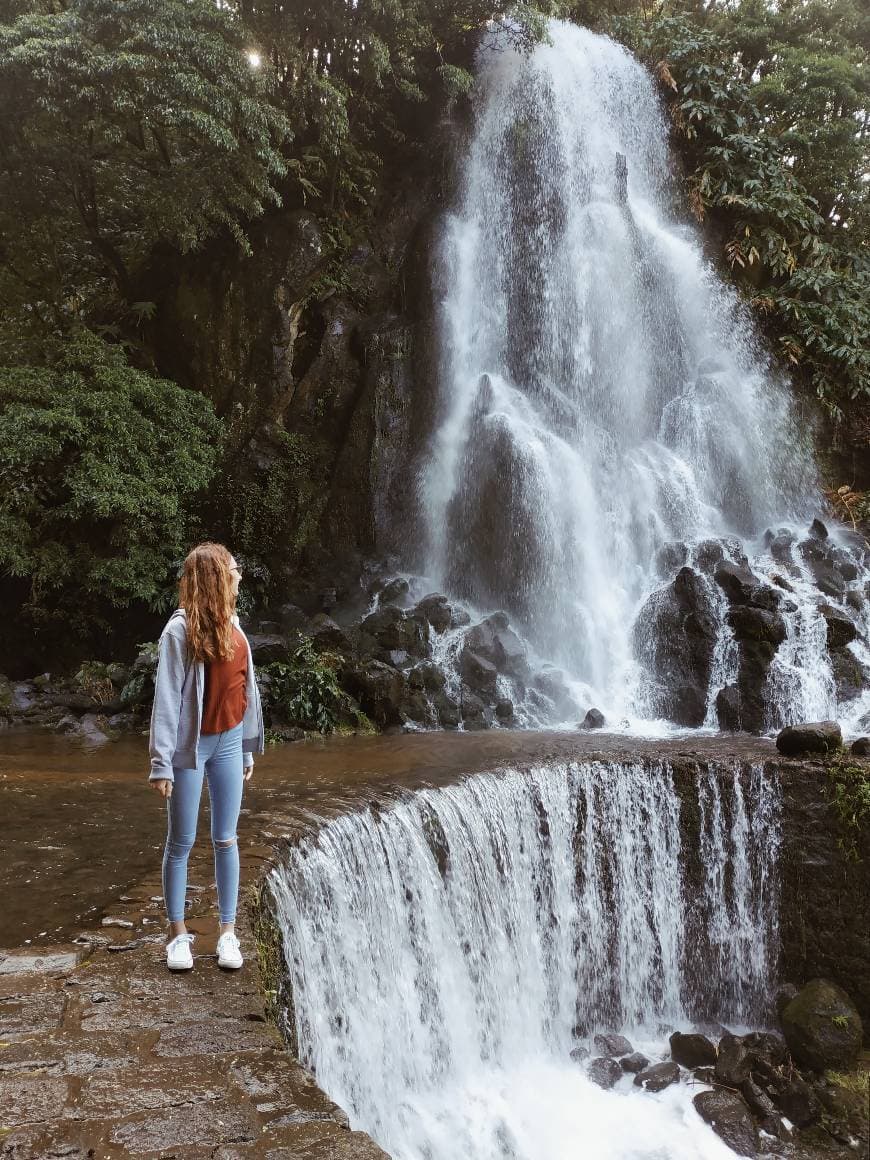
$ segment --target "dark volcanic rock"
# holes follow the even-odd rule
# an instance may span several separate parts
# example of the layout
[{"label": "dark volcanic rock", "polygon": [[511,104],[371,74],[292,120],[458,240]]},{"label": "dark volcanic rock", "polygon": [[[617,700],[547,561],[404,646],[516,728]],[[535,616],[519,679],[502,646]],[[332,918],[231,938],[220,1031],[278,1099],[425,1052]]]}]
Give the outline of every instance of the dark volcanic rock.
[{"label": "dark volcanic rock", "polygon": [[634,1076],[634,1085],[655,1093],[663,1090],[674,1083],[679,1082],[680,1076],[679,1066],[675,1062],[666,1061],[649,1066]]},{"label": "dark volcanic rock", "polygon": [[811,1086],[802,1078],[796,1076],[791,1079],[779,1090],[772,1093],[772,1100],[785,1117],[800,1128],[808,1127],[817,1121],[821,1114],[821,1105]]},{"label": "dark volcanic rock", "polygon": [[403,720],[401,706],[407,694],[407,681],[401,672],[377,660],[371,660],[343,672],[343,684],[358,700],[362,709],[374,723],[382,727],[401,724]]},{"label": "dark volcanic rock", "polygon": [[672,1058],[679,1064],[688,1068],[693,1068],[715,1064],[717,1056],[716,1048],[709,1038],[701,1034],[674,1032],[670,1037],[669,1041]]},{"label": "dark volcanic rock", "polygon": [[764,1060],[774,1067],[779,1066],[785,1062],[788,1053],[784,1038],[780,1034],[773,1032],[753,1032],[743,1037],[743,1043],[752,1054],[754,1060]]},{"label": "dark volcanic rock", "polygon": [[351,643],[347,633],[331,618],[325,614],[321,613],[312,618],[309,630],[314,647],[318,652],[335,651],[343,653],[351,652]]},{"label": "dark volcanic rock", "polygon": [[693,1103],[699,1114],[734,1152],[742,1156],[755,1157],[757,1153],[757,1140],[755,1128],[749,1109],[740,1095],[727,1090],[720,1089],[701,1093],[694,1097]]},{"label": "dark volcanic rock", "polygon": [[639,1052],[634,1052],[623,1057],[619,1061],[623,1071],[630,1073],[636,1074],[642,1071],[649,1066],[650,1061],[646,1056]]},{"label": "dark volcanic rock", "polygon": [[730,1034],[722,1038],[718,1047],[718,1054],[715,1066],[715,1073],[718,1081],[730,1087],[739,1087],[750,1075],[752,1067],[753,1056],[741,1037]]},{"label": "dark volcanic rock", "polygon": [[834,983],[823,979],[814,979],[808,983],[782,1011],[781,1020],[785,1040],[792,1055],[799,1064],[817,1071],[849,1068],[854,1064],[862,1047],[862,1027],[859,1015],[846,992]]},{"label": "dark volcanic rock", "polygon": [[435,632],[440,634],[455,626],[453,610],[446,596],[435,593],[427,596],[420,600],[416,606],[413,614],[416,619],[421,619],[430,625]]},{"label": "dark volcanic rock", "polygon": [[612,1088],[623,1075],[622,1067],[615,1059],[608,1057],[597,1057],[590,1062],[588,1068],[588,1075],[591,1082],[606,1090]]},{"label": "dark volcanic rock", "polygon": [[469,629],[466,635],[466,647],[493,665],[497,671],[523,681],[528,680],[531,671],[527,658],[525,646],[509,624],[507,615],[500,611],[488,616],[478,624]]},{"label": "dark volcanic rock", "polygon": [[786,756],[798,756],[809,753],[827,753],[836,751],[842,745],[842,734],[839,724],[834,720],[789,726],[780,731],[776,739],[776,748]]},{"label": "dark volcanic rock", "polygon": [[471,690],[488,698],[494,698],[497,691],[498,672],[494,663],[465,647],[460,656],[459,667],[463,678]]},{"label": "dark volcanic rock", "polygon": [[258,666],[264,665],[276,661],[287,661],[289,652],[288,642],[285,637],[273,634],[252,634],[248,638],[254,663]]},{"label": "dark volcanic rock", "polygon": [[363,634],[374,640],[380,649],[388,651],[398,650],[406,652],[409,656],[425,658],[429,648],[420,623],[400,609],[392,606],[388,606],[371,614],[364,619],[360,627]]},{"label": "dark volcanic rock", "polygon": [[604,1055],[617,1058],[623,1056],[629,1055],[633,1050],[631,1043],[624,1036],[613,1033],[607,1033],[594,1036],[594,1046]]},{"label": "dark volcanic rock", "polygon": [[692,727],[701,725],[705,716],[706,699],[717,632],[717,626],[707,580],[691,568],[682,567],[668,588],[652,594],[641,610],[633,629],[636,653],[649,674],[652,711],[680,724]]},{"label": "dark volcanic rock", "polygon": [[854,740],[849,751],[857,756],[870,756],[870,737],[864,736]]},{"label": "dark volcanic rock", "polygon": [[851,618],[841,611],[828,604],[820,606],[820,611],[827,624],[827,644],[829,649],[841,648],[855,639],[857,635],[857,629]]},{"label": "dark volcanic rock", "polygon": [[588,710],[584,718],[577,727],[584,730],[598,729],[605,725],[605,719],[603,714],[598,709],[593,707]]}]

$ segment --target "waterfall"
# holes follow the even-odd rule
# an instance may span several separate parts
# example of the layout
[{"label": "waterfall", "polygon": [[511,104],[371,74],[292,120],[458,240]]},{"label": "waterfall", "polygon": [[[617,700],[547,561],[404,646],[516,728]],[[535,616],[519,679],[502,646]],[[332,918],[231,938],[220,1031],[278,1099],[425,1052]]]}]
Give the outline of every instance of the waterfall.
[{"label": "waterfall", "polygon": [[[568,24],[552,23],[549,41],[529,55],[481,50],[475,122],[456,206],[445,218],[434,271],[441,356],[437,417],[419,483],[425,529],[424,570],[435,586],[481,613],[504,608],[536,657],[564,669],[577,702],[567,719],[595,703],[611,722],[671,716],[649,699],[649,673],[638,656],[635,627],[641,608],[663,584],[659,553],[669,543],[689,549],[716,539],[738,547],[730,554],[767,580],[776,567],[761,537],[767,527],[803,530],[822,504],[806,431],[796,422],[787,385],[763,356],[748,315],[714,271],[675,194],[665,121],[652,76],[624,49],[608,39]],[[768,729],[809,717],[841,716],[815,590],[798,586],[786,616],[789,632],[765,693]],[[694,723],[717,727],[716,695],[736,673],[736,650],[722,600],[710,597],[719,625],[707,696]],[[553,724],[552,717],[524,706],[517,715],[521,723]],[[855,599],[870,572],[863,565]]]},{"label": "waterfall", "polygon": [[[693,1160],[731,1155],[693,1113],[686,1084],[655,1097],[631,1089],[630,1077],[611,1093],[594,1087],[569,1052],[601,1030],[622,1030],[654,1060],[666,1053],[666,1030],[691,1026],[693,1019],[727,1019],[736,1025],[765,1017],[777,951],[776,867],[780,800],[763,768],[700,768],[682,806],[668,764],[571,763],[476,775],[455,786],[420,791],[388,807],[336,817],[290,850],[270,879],[288,967],[299,1054],[331,1096],[397,1160],[561,1160],[574,1155],[579,1131],[591,1158],[654,1157]],[[631,1116],[623,1110],[627,1093],[633,1101]]]}]

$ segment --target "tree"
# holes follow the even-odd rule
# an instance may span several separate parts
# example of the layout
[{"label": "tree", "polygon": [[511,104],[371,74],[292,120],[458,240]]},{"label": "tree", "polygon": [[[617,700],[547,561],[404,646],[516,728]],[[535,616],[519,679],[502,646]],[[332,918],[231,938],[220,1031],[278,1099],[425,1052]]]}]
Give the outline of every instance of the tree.
[{"label": "tree", "polygon": [[0,367],[0,575],[24,578],[30,587],[25,609],[34,623],[63,620],[73,631],[105,618],[112,608],[136,601],[153,602],[166,586],[171,566],[187,546],[193,504],[212,479],[222,429],[205,397],[131,368],[118,348],[82,331],[58,350],[52,365]]},{"label": "tree", "polygon": [[0,28],[0,101],[5,112],[0,127],[0,295],[5,307],[0,339],[0,355],[18,357],[22,350],[84,318],[109,323],[148,314],[154,305],[136,301],[137,273],[158,242],[189,251],[218,230],[227,230],[245,246],[245,223],[279,201],[277,183],[287,168],[280,149],[289,132],[289,122],[272,98],[270,70],[252,68],[247,35],[232,11],[211,0],[75,0],[57,10],[23,16]]}]

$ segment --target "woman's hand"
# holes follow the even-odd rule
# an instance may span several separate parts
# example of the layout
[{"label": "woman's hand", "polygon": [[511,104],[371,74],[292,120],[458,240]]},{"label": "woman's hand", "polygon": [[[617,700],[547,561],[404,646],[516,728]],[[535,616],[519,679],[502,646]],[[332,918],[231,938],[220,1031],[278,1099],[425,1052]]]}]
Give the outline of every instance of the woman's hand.
[{"label": "woman's hand", "polygon": [[173,788],[173,782],[168,779],[158,779],[148,782],[151,786],[162,798],[166,799],[171,796]]},{"label": "woman's hand", "polygon": [[244,767],[244,779],[246,782],[250,780],[252,776],[254,769],[253,763],[251,765]]}]

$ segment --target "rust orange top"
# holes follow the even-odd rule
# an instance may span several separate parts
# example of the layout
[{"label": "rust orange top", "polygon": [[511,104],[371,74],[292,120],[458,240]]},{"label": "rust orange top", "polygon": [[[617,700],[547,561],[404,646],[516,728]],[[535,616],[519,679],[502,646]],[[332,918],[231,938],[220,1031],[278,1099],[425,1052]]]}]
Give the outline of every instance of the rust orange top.
[{"label": "rust orange top", "polygon": [[201,726],[201,734],[216,734],[236,727],[243,719],[247,705],[246,682],[248,659],[245,641],[238,628],[233,628],[234,654],[232,660],[211,662],[205,665],[205,694]]}]

